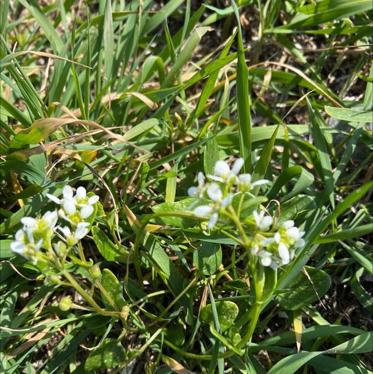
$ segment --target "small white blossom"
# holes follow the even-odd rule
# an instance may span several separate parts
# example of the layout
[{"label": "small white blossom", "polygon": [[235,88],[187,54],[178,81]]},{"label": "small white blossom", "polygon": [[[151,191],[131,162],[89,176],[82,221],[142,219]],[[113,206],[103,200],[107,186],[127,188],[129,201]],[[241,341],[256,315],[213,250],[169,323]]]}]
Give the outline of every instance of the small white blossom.
[{"label": "small white blossom", "polygon": [[221,192],[220,186],[216,183],[212,183],[208,186],[207,190],[207,193],[209,198],[214,201],[218,201],[222,200],[223,194],[222,190]]},{"label": "small white blossom", "polygon": [[262,179],[252,182],[252,175],[248,173],[246,173],[238,176],[238,184],[240,191],[244,192],[249,191],[254,188],[258,186],[261,186],[269,183],[269,181],[265,179]]},{"label": "small white blossom", "polygon": [[264,211],[262,211],[259,213],[255,210],[253,213],[254,218],[257,226],[259,230],[264,231],[268,231],[271,226],[273,222],[273,218],[271,216],[267,215],[266,216]]},{"label": "small white blossom", "polygon": [[211,206],[207,205],[201,205],[203,206],[199,206],[193,210],[194,214],[198,217],[205,218],[209,217],[213,210]]},{"label": "small white blossom", "polygon": [[272,254],[270,252],[263,250],[259,252],[258,255],[260,259],[261,264],[266,267],[267,267],[271,266],[272,262]]},{"label": "small white blossom", "polygon": [[63,211],[59,211],[62,216],[72,223],[77,224],[83,220],[89,218],[94,211],[94,204],[98,203],[99,197],[96,195],[88,196],[85,188],[81,186],[77,188],[75,195],[72,187],[67,185],[63,189],[63,197],[64,198],[60,199],[52,195],[48,194],[47,195],[49,199],[57,204],[61,205]]},{"label": "small white blossom", "polygon": [[64,239],[68,245],[72,246],[74,245],[80,240],[87,235],[89,231],[87,227],[90,225],[86,222],[82,222],[77,225],[75,230],[71,231],[69,227],[65,226],[66,227],[59,227],[59,229],[62,233],[64,235]]},{"label": "small white blossom", "polygon": [[57,211],[48,211],[40,218],[24,217],[21,219],[21,223],[23,224],[25,228],[31,232],[44,232],[47,230],[52,230],[55,226],[57,222],[58,218],[58,214]]},{"label": "small white blossom", "polygon": [[15,235],[15,239],[10,246],[12,251],[18,254],[22,255],[26,257],[33,256],[36,252],[40,250],[42,243],[42,238],[36,244],[31,230],[25,229],[19,229]]},{"label": "small white blossom", "polygon": [[289,263],[290,259],[290,255],[288,247],[283,243],[281,241],[278,246],[278,253],[282,261],[282,264],[285,265]]},{"label": "small white blossom", "polygon": [[237,176],[239,173],[244,163],[244,161],[242,158],[238,158],[234,163],[231,169],[227,162],[222,160],[217,161],[214,168],[214,175],[210,175],[209,178],[215,181],[224,183],[225,182],[229,182],[233,180],[235,183],[237,179]]},{"label": "small white blossom", "polygon": [[189,188],[188,191],[188,195],[192,197],[197,197],[202,198],[205,190],[205,177],[202,172],[199,172],[197,176],[198,186],[196,187],[194,186]]}]

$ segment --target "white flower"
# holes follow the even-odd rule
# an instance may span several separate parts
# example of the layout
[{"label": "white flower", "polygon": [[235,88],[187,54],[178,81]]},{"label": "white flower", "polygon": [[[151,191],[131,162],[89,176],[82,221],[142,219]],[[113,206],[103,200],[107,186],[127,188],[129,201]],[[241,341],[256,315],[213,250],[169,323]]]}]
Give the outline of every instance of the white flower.
[{"label": "white flower", "polygon": [[208,223],[208,228],[211,229],[215,226],[218,220],[218,213],[216,212],[214,212],[211,216]]},{"label": "white flower", "polygon": [[223,192],[221,191],[220,186],[216,183],[212,183],[208,186],[207,190],[207,194],[211,200],[215,201],[216,202],[221,201],[223,196]]},{"label": "white flower", "polygon": [[[96,195],[88,196],[85,188],[81,186],[77,188],[75,195],[72,187],[67,185],[63,189],[63,198],[61,199],[47,193],[48,198],[52,201],[62,206],[62,216],[71,222],[77,224],[83,219],[90,217],[94,211],[94,204],[98,203],[99,197]],[[75,219],[72,220],[72,216],[76,216]]]},{"label": "white flower", "polygon": [[39,240],[36,244],[31,230],[25,229],[19,229],[15,235],[15,240],[11,244],[11,250],[14,252],[27,257],[40,249],[42,244],[42,240]]},{"label": "white flower", "polygon": [[254,188],[258,186],[261,186],[269,183],[269,181],[265,179],[262,179],[252,182],[252,178],[251,174],[247,173],[238,176],[238,183],[240,191],[245,192],[245,191],[249,191]]},{"label": "white flower", "polygon": [[258,255],[260,259],[261,264],[266,267],[271,266],[272,262],[272,254],[270,252],[263,250],[259,252]]},{"label": "white flower", "polygon": [[192,197],[197,197],[202,198],[205,190],[205,177],[202,172],[199,172],[197,176],[198,186],[196,187],[194,186],[189,188],[188,191],[188,195]]},{"label": "white flower", "polygon": [[80,240],[87,235],[89,231],[87,227],[89,226],[89,223],[85,222],[80,222],[76,227],[75,231],[72,232],[69,227],[65,226],[66,227],[59,227],[59,229],[62,233],[64,235],[64,239],[68,245],[72,246],[74,245]]},{"label": "white flower", "polygon": [[24,217],[21,219],[21,223],[23,224],[25,228],[31,232],[40,232],[38,233],[44,232],[48,230],[52,230],[55,226],[57,222],[58,218],[58,214],[57,211],[48,211],[40,218]]},{"label": "white flower", "polygon": [[232,180],[236,181],[238,175],[244,163],[244,161],[242,158],[238,158],[234,163],[231,169],[227,162],[222,160],[217,161],[214,168],[214,175],[210,175],[209,178],[218,182],[228,182]]},{"label": "white flower", "polygon": [[253,213],[254,218],[257,226],[259,230],[264,231],[268,231],[271,226],[273,222],[273,218],[272,217],[268,215],[266,216],[264,211],[263,210],[258,214],[259,213],[255,210]]},{"label": "white flower", "polygon": [[198,206],[198,207],[194,209],[193,213],[198,217],[204,218],[209,217],[212,212],[213,208],[208,205],[201,205],[203,206]]},{"label": "white flower", "polygon": [[290,254],[288,248],[284,243],[280,242],[278,246],[278,252],[280,257],[282,261],[282,264],[285,265],[289,263],[290,259]]}]

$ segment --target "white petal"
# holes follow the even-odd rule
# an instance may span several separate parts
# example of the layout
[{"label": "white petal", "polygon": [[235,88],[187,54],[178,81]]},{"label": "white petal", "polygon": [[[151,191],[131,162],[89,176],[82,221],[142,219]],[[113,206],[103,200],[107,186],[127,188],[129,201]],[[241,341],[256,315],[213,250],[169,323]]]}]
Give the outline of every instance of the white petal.
[{"label": "white petal", "polygon": [[274,241],[279,244],[281,239],[281,235],[277,232],[278,233],[275,233],[274,237]]},{"label": "white petal", "polygon": [[197,176],[198,185],[199,187],[203,187],[205,182],[205,177],[203,173],[201,172],[199,172]]},{"label": "white petal", "polygon": [[225,182],[225,179],[222,178],[214,175],[208,175],[207,177],[211,180],[216,182],[223,183]]},{"label": "white petal", "polygon": [[71,236],[71,231],[69,227],[65,226],[63,227],[59,227],[59,229],[63,234],[65,238],[67,238]]},{"label": "white petal", "polygon": [[15,237],[16,241],[24,241],[24,238],[25,234],[24,230],[20,229],[16,231]]},{"label": "white petal", "polygon": [[262,180],[258,180],[252,183],[252,185],[253,187],[263,185],[269,183],[269,180],[261,179]]},{"label": "white petal", "polygon": [[296,241],[297,240],[301,238],[299,230],[297,227],[290,227],[292,228],[287,229],[286,233],[289,238]]},{"label": "white petal", "polygon": [[71,186],[67,185],[63,188],[63,194],[64,198],[68,199],[73,197],[73,190]]},{"label": "white petal", "polygon": [[13,241],[10,246],[12,251],[19,254],[23,254],[26,248],[26,246],[22,243],[18,241]]},{"label": "white petal", "polygon": [[221,208],[224,208],[231,204],[231,203],[233,199],[233,195],[231,194],[230,193],[227,197],[222,200],[221,204]]},{"label": "white petal", "polygon": [[58,218],[58,213],[55,209],[55,211],[48,211],[43,215],[43,219],[45,220],[48,225],[48,227],[52,228],[56,225]]},{"label": "white petal", "polygon": [[211,214],[212,210],[213,209],[209,206],[207,205],[203,205],[194,209],[193,213],[198,217],[207,217]]},{"label": "white petal", "polygon": [[208,186],[207,193],[211,200],[216,201],[217,201],[221,200],[223,195],[221,190],[218,184],[214,183],[212,183]]},{"label": "white petal", "polygon": [[32,230],[28,229],[27,230],[26,228],[25,233],[27,236],[28,240],[30,243],[34,243],[34,239]]},{"label": "white petal", "polygon": [[74,199],[70,198],[64,198],[63,203],[63,207],[66,213],[70,215],[75,213],[76,211],[76,203]]},{"label": "white petal", "polygon": [[262,265],[266,267],[271,266],[272,261],[271,257],[262,257],[260,261]]},{"label": "white petal", "polygon": [[81,239],[88,234],[89,230],[85,227],[87,226],[85,225],[78,224],[74,235],[76,239],[80,240]]},{"label": "white petal", "polygon": [[290,259],[290,256],[289,251],[287,247],[284,243],[280,243],[278,249],[279,255],[282,260],[282,262],[284,265],[289,263]]},{"label": "white petal", "polygon": [[196,197],[198,194],[198,188],[193,186],[193,187],[188,188],[188,195],[192,197]]},{"label": "white petal", "polygon": [[294,226],[294,221],[292,220],[288,220],[284,222],[283,221],[282,226],[283,228],[288,229]]},{"label": "white petal", "polygon": [[218,220],[218,213],[213,213],[210,218],[208,225],[208,228],[211,229],[214,227]]},{"label": "white petal", "polygon": [[264,251],[260,251],[258,254],[260,258],[260,261],[263,266],[270,266],[272,262],[272,256],[270,252]]},{"label": "white petal", "polygon": [[238,173],[239,173],[241,169],[244,164],[244,159],[242,158],[238,158],[234,163],[232,168],[232,172],[234,175],[238,175]]},{"label": "white petal", "polygon": [[245,174],[243,174],[239,175],[239,182],[246,185],[249,185],[251,182],[252,177],[251,174],[247,173]]},{"label": "white petal", "polygon": [[57,204],[61,204],[61,200],[55,196],[47,193],[46,195],[48,198],[50,200]]},{"label": "white petal", "polygon": [[89,196],[88,203],[89,205],[93,205],[99,201],[99,196],[95,195],[94,195],[90,197]]},{"label": "white petal", "polygon": [[25,226],[29,228],[35,227],[37,222],[36,219],[35,219],[31,217],[24,217],[21,219],[21,223]]},{"label": "white petal", "polygon": [[251,248],[251,253],[255,255],[258,254],[259,250],[259,246],[257,245],[255,245],[255,246]]},{"label": "white petal", "polygon": [[253,212],[253,216],[255,220],[257,226],[259,226],[261,219],[261,214],[259,214],[255,209]]},{"label": "white petal", "polygon": [[219,177],[227,177],[230,173],[230,169],[229,165],[224,161],[220,160],[216,162],[214,170],[214,174]]},{"label": "white petal", "polygon": [[43,241],[41,238],[35,245],[35,250],[40,250],[40,249],[42,245]]},{"label": "white petal", "polygon": [[76,197],[81,198],[85,198],[86,196],[86,189],[83,187],[81,186],[77,188],[76,193]]},{"label": "white petal", "polygon": [[93,213],[94,209],[92,205],[84,205],[81,209],[80,214],[82,218],[88,218]]},{"label": "white petal", "polygon": [[260,225],[260,229],[263,231],[267,231],[269,229],[273,222],[273,218],[270,216],[265,216],[261,221]]}]

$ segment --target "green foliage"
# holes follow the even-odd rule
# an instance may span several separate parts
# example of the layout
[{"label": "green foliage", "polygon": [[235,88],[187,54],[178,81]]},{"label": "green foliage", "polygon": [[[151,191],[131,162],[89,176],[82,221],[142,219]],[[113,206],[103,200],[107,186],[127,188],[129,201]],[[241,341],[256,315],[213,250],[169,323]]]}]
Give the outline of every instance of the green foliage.
[{"label": "green foliage", "polygon": [[[304,372],[329,373],[367,373],[371,371],[372,329],[372,203],[372,129],[373,67],[369,53],[373,40],[371,29],[373,6],[371,0],[261,1],[136,1],[44,2],[20,0],[4,1],[0,5],[0,371],[7,373],[71,373],[119,371],[154,373],[182,372],[211,373],[215,372],[280,373]],[[48,193],[60,198],[64,185],[82,186],[100,197],[90,221],[90,232],[65,255],[54,249],[37,263],[15,254],[10,247],[23,217],[39,217],[57,207],[47,198]],[[199,199],[186,196],[199,171],[212,176],[217,160],[231,160],[243,156],[245,171],[253,173],[253,180],[269,179],[269,189],[252,188],[242,199],[233,196],[233,207],[240,210],[244,234],[230,230],[223,219],[214,230],[208,229],[206,220],[193,214]],[[278,226],[291,219],[304,233],[305,246],[297,251],[293,261],[274,270],[254,265],[258,255],[250,250],[254,210],[265,209]],[[71,225],[60,217],[59,226]]]}]

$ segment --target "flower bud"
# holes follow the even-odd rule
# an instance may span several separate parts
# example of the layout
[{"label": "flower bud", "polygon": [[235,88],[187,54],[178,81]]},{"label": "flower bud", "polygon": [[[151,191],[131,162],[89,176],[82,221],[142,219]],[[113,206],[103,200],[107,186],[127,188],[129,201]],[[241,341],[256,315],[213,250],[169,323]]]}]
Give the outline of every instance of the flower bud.
[{"label": "flower bud", "polygon": [[99,279],[101,276],[101,271],[98,265],[97,264],[93,265],[90,269],[90,273],[94,279]]},{"label": "flower bud", "polygon": [[120,315],[122,319],[127,320],[129,313],[130,308],[128,307],[130,306],[126,305],[122,308]]},{"label": "flower bud", "polygon": [[65,312],[69,310],[71,310],[70,309],[72,305],[72,301],[71,296],[65,296],[67,297],[63,297],[59,302],[59,306],[60,310]]}]

